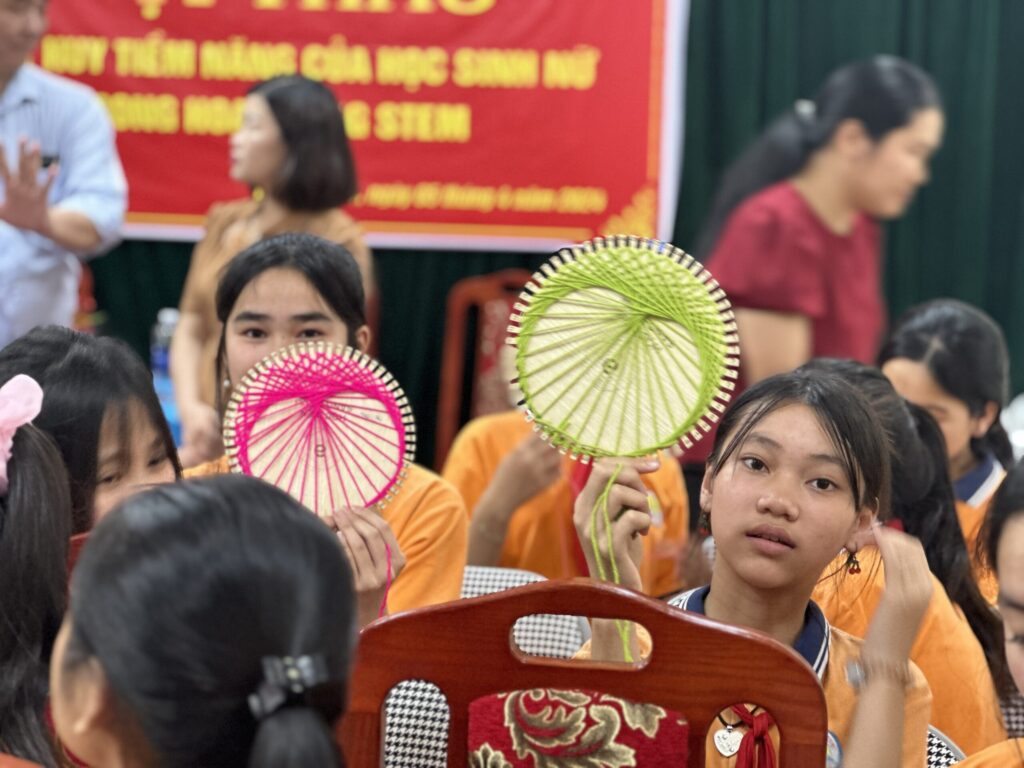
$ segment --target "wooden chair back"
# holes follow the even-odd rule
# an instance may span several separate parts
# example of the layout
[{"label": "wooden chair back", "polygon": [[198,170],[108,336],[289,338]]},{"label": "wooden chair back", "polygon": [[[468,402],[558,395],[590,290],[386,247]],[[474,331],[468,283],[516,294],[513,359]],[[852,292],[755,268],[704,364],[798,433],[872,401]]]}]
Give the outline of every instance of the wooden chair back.
[{"label": "wooden chair back", "polygon": [[[381,710],[389,689],[404,679],[421,679],[435,684],[447,698],[451,713],[448,740],[448,767],[456,768],[467,765],[468,709],[476,698],[501,692],[536,688],[589,689],[638,702],[651,703],[684,714],[689,728],[689,765],[704,767],[706,734],[719,713],[735,703],[757,704],[773,714],[781,736],[779,764],[785,766],[824,766],[827,726],[824,694],[813,671],[796,652],[761,634],[684,612],[630,590],[585,579],[546,581],[491,595],[434,606],[386,618],[371,625],[362,632],[350,686],[350,704],[338,732],[350,768],[378,768],[381,764]],[[521,616],[554,613],[629,620],[645,626],[654,644],[649,658],[632,665],[531,657],[509,645],[513,626]]]}]

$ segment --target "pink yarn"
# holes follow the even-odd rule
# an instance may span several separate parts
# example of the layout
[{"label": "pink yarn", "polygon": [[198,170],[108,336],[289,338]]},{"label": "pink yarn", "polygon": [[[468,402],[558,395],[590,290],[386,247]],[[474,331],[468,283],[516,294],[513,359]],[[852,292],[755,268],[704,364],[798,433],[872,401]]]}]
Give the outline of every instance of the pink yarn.
[{"label": "pink yarn", "polygon": [[[237,463],[243,473],[258,475],[300,499],[319,497],[323,482],[331,509],[346,507],[368,507],[382,500],[401,476],[407,447],[403,410],[392,389],[395,380],[388,374],[381,375],[367,366],[368,358],[314,349],[296,349],[293,354],[280,356],[258,372],[251,372],[234,402],[233,441]],[[269,423],[259,423],[274,406],[292,401],[293,405],[278,412]],[[312,474],[313,488],[307,488],[309,463],[323,460],[324,466]],[[354,482],[340,484],[340,498],[335,496],[336,484],[329,480],[340,475]],[[273,471],[256,472],[253,465],[265,462]],[[250,454],[253,442],[270,440]]]},{"label": "pink yarn", "polygon": [[385,540],[387,571],[387,575],[385,585],[384,593],[379,611],[378,618],[384,617],[387,613],[387,601],[393,580],[392,561],[392,552],[390,547]]}]

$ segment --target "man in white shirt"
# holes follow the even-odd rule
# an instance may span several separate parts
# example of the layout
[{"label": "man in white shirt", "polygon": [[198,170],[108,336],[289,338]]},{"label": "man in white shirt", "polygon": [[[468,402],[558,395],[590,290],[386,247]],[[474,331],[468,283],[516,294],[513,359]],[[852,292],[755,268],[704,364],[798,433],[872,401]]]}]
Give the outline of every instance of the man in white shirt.
[{"label": "man in white shirt", "polygon": [[26,61],[46,29],[47,0],[0,0],[0,289],[0,347],[39,324],[71,324],[77,307],[80,258],[103,251],[116,244],[126,208],[127,187],[115,144],[115,134],[107,112],[94,92],[84,85],[53,75]]}]

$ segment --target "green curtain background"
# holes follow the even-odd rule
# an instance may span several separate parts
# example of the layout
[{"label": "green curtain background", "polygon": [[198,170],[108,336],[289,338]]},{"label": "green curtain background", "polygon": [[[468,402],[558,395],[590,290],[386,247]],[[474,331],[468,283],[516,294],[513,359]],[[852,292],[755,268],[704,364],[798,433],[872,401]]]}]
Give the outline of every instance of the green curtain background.
[{"label": "green curtain background", "polygon": [[[809,97],[830,70],[849,60],[877,53],[896,53],[921,65],[937,79],[947,107],[946,143],[932,164],[932,180],[903,220],[888,227],[886,293],[893,316],[918,301],[941,296],[957,297],[988,310],[1005,328],[1014,360],[1014,392],[1024,389],[1024,103],[1024,3],[1019,0],[692,0],[687,61],[684,163],[674,241],[684,249],[694,241],[721,170],[772,117],[801,97]],[[464,277],[514,266],[536,268],[544,257],[536,254],[380,250],[375,253],[382,298],[380,356],[404,386],[417,416],[421,463],[432,464],[445,297],[453,284]],[[93,264],[98,304],[108,317],[106,331],[126,339],[144,354],[157,309],[177,303],[192,248],[184,243],[127,242]]]}]

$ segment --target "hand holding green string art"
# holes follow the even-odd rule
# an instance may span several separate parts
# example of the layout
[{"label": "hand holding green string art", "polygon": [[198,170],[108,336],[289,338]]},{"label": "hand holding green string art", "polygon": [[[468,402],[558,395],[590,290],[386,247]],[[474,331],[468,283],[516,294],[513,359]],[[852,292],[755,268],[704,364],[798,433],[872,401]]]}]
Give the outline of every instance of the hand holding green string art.
[{"label": "hand holding green string art", "polygon": [[[515,348],[520,403],[542,437],[556,448],[587,464],[599,457],[640,457],[665,449],[691,446],[693,441],[710,431],[727,404],[737,375],[739,349],[735,322],[727,297],[706,269],[678,248],[659,241],[626,236],[596,239],[558,252],[529,282],[512,314],[509,341]],[[590,511],[588,533],[581,533],[593,551],[600,578],[620,583],[617,554],[610,551],[610,569],[603,568],[597,530],[602,529],[611,550],[611,530],[621,511],[609,510],[608,497],[622,466],[621,462]],[[617,622],[625,659],[631,662],[628,622]]]},{"label": "hand holding green string art", "polygon": [[543,437],[560,450],[587,459],[600,456],[643,456],[681,443],[685,447],[711,428],[728,401],[739,362],[736,329],[729,301],[708,272],[680,249],[660,241],[619,236],[596,239],[557,253],[533,278],[521,295],[512,318],[510,341],[516,348],[517,385],[522,395],[521,403]]}]

